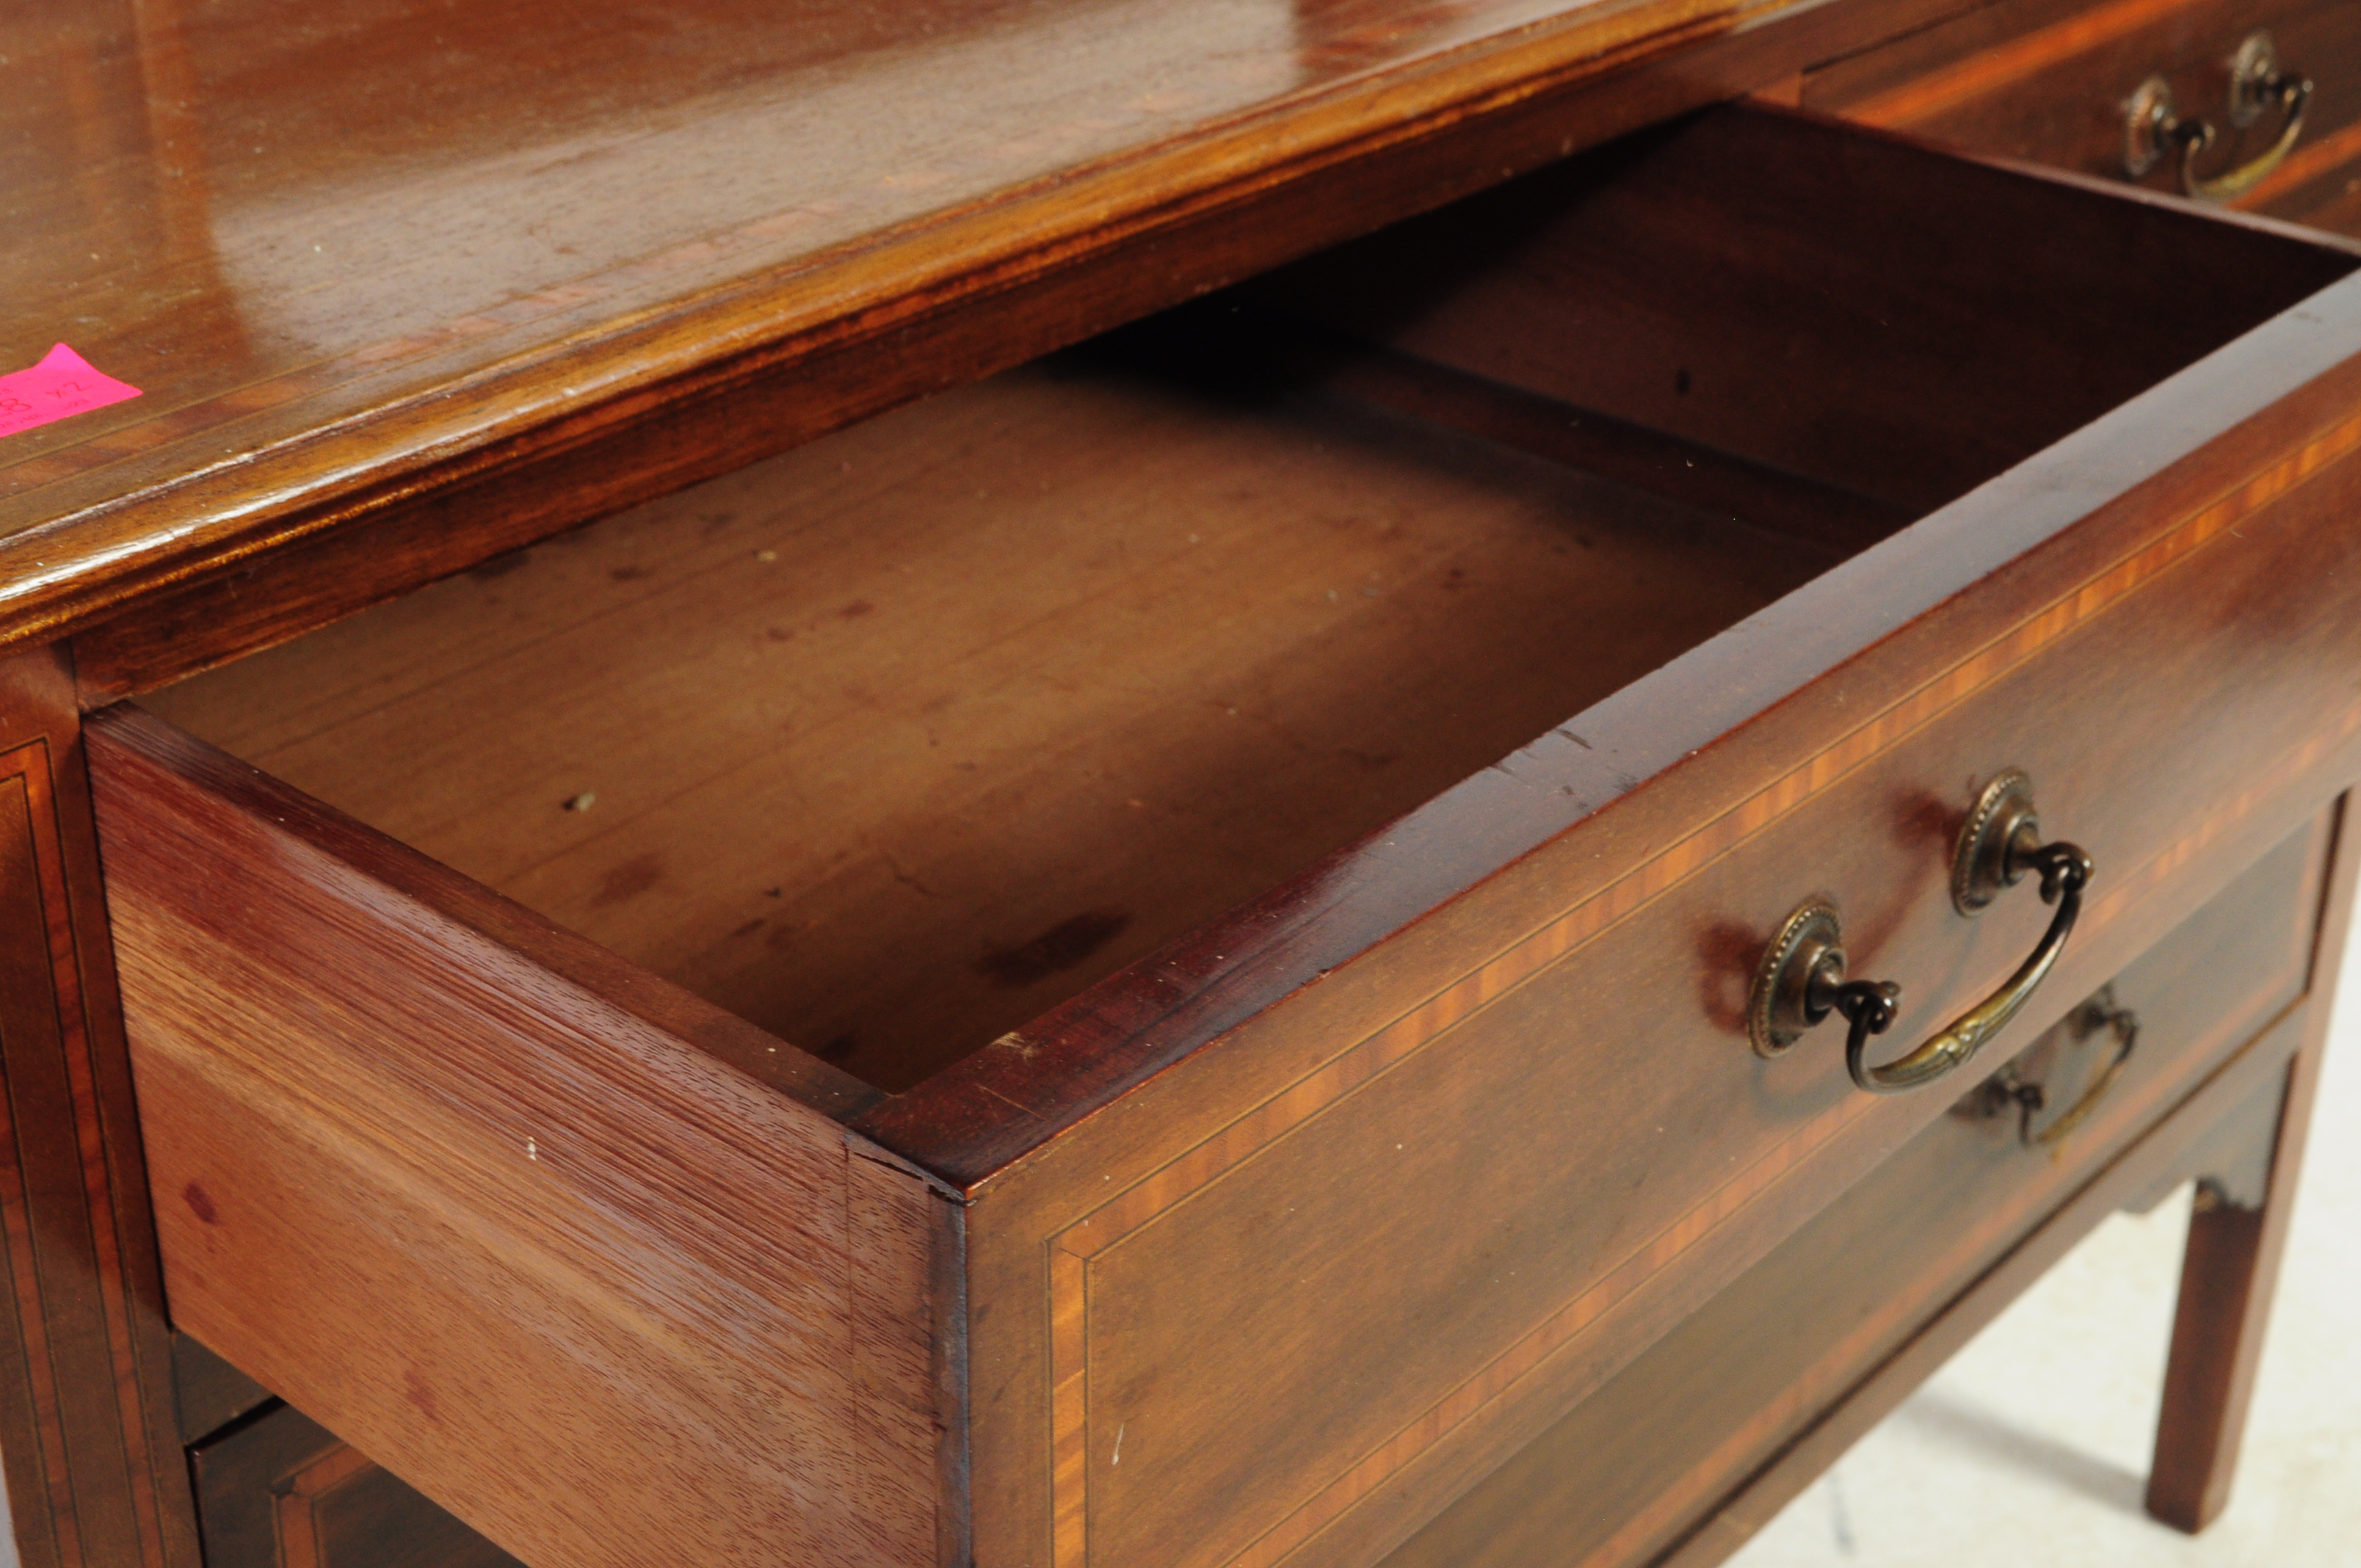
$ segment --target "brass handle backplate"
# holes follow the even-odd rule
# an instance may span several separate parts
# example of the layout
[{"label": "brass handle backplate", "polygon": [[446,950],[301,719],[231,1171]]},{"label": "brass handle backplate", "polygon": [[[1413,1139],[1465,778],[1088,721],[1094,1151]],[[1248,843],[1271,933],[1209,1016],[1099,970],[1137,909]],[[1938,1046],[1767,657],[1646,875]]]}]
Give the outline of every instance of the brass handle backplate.
[{"label": "brass handle backplate", "polygon": [[1975,916],[2003,892],[2037,871],[2043,902],[2058,906],[2048,929],[2032,953],[1995,992],[1899,1059],[1873,1066],[1866,1060],[1869,1042],[1890,1028],[1897,1014],[1901,989],[1892,982],[1849,980],[1839,917],[1829,899],[1808,899],[1784,922],[1758,967],[1750,997],[1750,1033],[1758,1054],[1777,1057],[1833,1012],[1848,1019],[1847,1067],[1855,1085],[1872,1093],[1897,1093],[1940,1079],[1968,1061],[2018,1014],[2054,966],[2079,916],[2082,893],[2092,872],[2089,855],[2068,842],[2043,844],[2027,775],[2014,768],[1994,778],[1981,793],[1956,842],[1950,882],[1954,905],[1962,916]]},{"label": "brass handle backplate", "polygon": [[2243,130],[2276,106],[2284,115],[2282,129],[2271,147],[2244,165],[2211,178],[2199,175],[2196,159],[2216,141],[2218,133],[2210,120],[2180,118],[2169,85],[2160,74],[2147,78],[2125,104],[2125,169],[2138,179],[2168,156],[2178,155],[2180,184],[2186,194],[2200,200],[2226,203],[2254,190],[2284,161],[2300,138],[2313,84],[2301,74],[2280,70],[2272,37],[2259,30],[2243,40],[2230,65],[2227,109],[2231,125]]}]

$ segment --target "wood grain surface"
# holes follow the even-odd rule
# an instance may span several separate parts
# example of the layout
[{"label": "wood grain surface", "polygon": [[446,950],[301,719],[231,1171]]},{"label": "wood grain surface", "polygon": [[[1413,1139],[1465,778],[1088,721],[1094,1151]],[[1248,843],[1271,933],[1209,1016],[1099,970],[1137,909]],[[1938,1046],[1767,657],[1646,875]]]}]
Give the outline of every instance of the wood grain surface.
[{"label": "wood grain surface", "polygon": [[95,720],[90,740],[128,1021],[173,1321],[506,1549],[536,1564],[936,1560],[939,1466],[957,1461],[962,1426],[933,1357],[950,1226],[936,1196],[910,1173],[876,1165],[835,1119],[862,1103],[832,1072],[604,956],[352,823],[133,712]]},{"label": "wood grain surface", "polygon": [[1410,356],[1622,419],[1916,515],[1934,510],[2063,437],[2352,269],[2360,249],[2211,215],[2179,203],[2093,201],[2087,191],[1928,154],[1791,112],[1729,110],[1624,141],[1284,269],[1245,291]]},{"label": "wood grain surface", "polygon": [[[1308,353],[1337,352],[1340,362],[1324,377],[1328,385],[1448,428],[1466,431],[1717,515],[1771,531],[1799,543],[1822,544],[1847,554],[1888,536],[1916,517],[1912,510],[1622,418],[1421,358],[1369,339],[1322,334],[1306,348]],[[1305,334],[1301,320],[1273,319],[1235,305],[1228,309],[1265,337],[1262,349]]]},{"label": "wood grain surface", "polygon": [[11,15],[0,42],[11,69],[8,269],[21,280],[0,354],[28,364],[64,335],[145,397],[12,438],[0,452],[0,639],[49,636],[115,612],[82,663],[94,694],[120,694],[255,647],[582,521],[734,467],[925,391],[957,384],[1669,115],[1736,93],[1962,6],[1967,0],[1497,0],[1440,10],[1393,0],[1238,0],[1178,10],[1140,0],[933,0],[893,8],[890,26],[841,1],[804,10],[791,29],[747,0],[571,12],[539,0],[320,6],[289,28],[264,6],[107,0]]},{"label": "wood grain surface", "polygon": [[180,726],[884,1089],[900,1091],[1399,816],[1796,586],[1839,556],[1296,382],[1194,389],[1114,350],[996,377],[620,517],[147,699]]},{"label": "wood grain surface", "polygon": [[59,650],[39,650],[0,662],[0,1457],[14,1538],[9,1559],[31,1568],[197,1568],[195,1528],[174,1420],[170,1354],[128,1061],[126,1056],[71,668]]}]

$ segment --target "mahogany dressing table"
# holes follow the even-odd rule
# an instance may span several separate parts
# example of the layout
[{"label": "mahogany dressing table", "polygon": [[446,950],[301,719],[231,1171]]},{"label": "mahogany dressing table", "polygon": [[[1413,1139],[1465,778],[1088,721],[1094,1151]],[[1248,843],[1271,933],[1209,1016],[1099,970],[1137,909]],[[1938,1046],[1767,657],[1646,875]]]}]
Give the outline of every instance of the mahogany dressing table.
[{"label": "mahogany dressing table", "polygon": [[2147,1505],[2195,1530],[2226,1500],[2355,884],[2345,795],[2361,766],[2360,40],[2351,6],[2294,0],[1467,0],[691,5],[92,0],[0,22],[8,282],[0,445],[0,1460],[20,1560],[38,1566],[978,1564],[992,1568],[1344,1568],[1717,1562],[2106,1213],[2200,1183]]}]

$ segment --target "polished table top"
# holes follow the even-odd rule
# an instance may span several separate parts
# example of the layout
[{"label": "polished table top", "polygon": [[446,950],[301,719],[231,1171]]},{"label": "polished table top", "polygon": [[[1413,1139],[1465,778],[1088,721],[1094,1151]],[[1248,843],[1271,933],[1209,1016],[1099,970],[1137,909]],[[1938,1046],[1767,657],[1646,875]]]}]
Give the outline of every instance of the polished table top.
[{"label": "polished table top", "polygon": [[686,0],[588,6],[540,0],[76,0],[16,9],[0,27],[1,375],[34,366],[60,343],[143,395],[0,437],[0,640],[54,634],[143,578],[203,569],[338,495],[465,460],[471,450],[752,345],[788,341],[884,302],[1086,236],[1119,221],[1531,84],[1564,63],[1782,8],[1725,0]]}]

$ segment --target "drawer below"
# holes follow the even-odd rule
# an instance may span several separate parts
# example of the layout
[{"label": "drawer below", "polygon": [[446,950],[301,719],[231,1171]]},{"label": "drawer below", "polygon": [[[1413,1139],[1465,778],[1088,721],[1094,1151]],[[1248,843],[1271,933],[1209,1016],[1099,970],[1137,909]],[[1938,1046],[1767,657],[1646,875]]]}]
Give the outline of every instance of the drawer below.
[{"label": "drawer below", "polygon": [[189,1451],[200,1513],[206,1568],[522,1568],[521,1564],[384,1469],[291,1407],[278,1405]]},{"label": "drawer below", "polygon": [[1400,1547],[1383,1568],[1518,1568],[1538,1563],[1595,1568],[1646,1563],[1691,1533],[1717,1503],[1836,1403],[2218,1069],[2279,1047],[2288,1032],[2272,1027],[2306,989],[2332,829],[2328,817],[2285,842],[2121,973],[2102,994],[2140,1020],[2136,1050],[2088,1116],[2054,1147],[2026,1148],[2015,1110],[1994,1104],[2004,1073],[2043,1084],[2059,1111],[2089,1093],[2114,1053],[2113,1030],[2081,1027],[2081,1012],[2053,1027],[1845,1196]]},{"label": "drawer below", "polygon": [[[2175,115],[2211,127],[2213,138],[2189,163],[2200,186],[2242,209],[2350,235],[2361,232],[2361,8],[2344,0],[2003,0],[1808,73],[1800,91],[1804,106],[1883,127],[1908,131],[1977,153],[2021,159],[2180,195],[2185,189],[2180,157],[2168,150],[2135,172],[2126,130],[2133,105],[2157,103],[2148,84],[2161,82]],[[2244,60],[2251,81],[2260,83],[2270,67],[2313,83],[2296,120],[2246,93],[2234,111],[2235,78]]]}]

